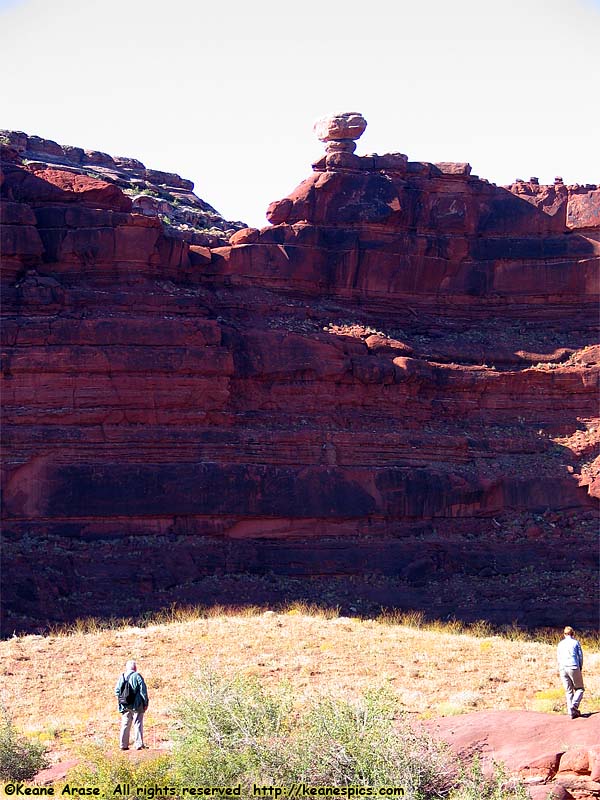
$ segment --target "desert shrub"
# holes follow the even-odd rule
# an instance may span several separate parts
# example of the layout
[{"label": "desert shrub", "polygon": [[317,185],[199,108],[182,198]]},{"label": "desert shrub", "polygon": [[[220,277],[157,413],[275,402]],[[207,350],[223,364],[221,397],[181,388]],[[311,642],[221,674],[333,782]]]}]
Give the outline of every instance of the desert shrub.
[{"label": "desert shrub", "polygon": [[356,703],[329,698],[321,699],[308,713],[298,737],[298,746],[300,772],[293,779],[315,785],[402,786],[408,796],[417,800],[443,798],[450,781],[450,762],[445,749],[426,735],[417,733],[401,719],[400,726],[396,721],[398,714],[398,700],[387,688],[367,692]]},{"label": "desert shrub", "polygon": [[450,784],[448,759],[443,748],[424,735],[416,734],[407,725],[399,732],[395,723],[398,700],[387,691],[371,691],[355,703],[324,697],[305,710],[294,710],[290,689],[285,686],[268,693],[255,678],[240,676],[224,678],[207,669],[194,681],[186,697],[178,706],[179,729],[174,754],[177,777],[181,785],[243,785],[246,796],[250,796],[252,783],[275,785],[299,784],[344,786],[353,784],[366,786],[401,785],[414,800],[444,798]]},{"label": "desert shrub", "polygon": [[177,707],[179,726],[175,756],[178,776],[183,784],[232,785],[242,782],[250,783],[264,774],[272,775],[273,781],[283,776],[287,756],[285,750],[287,728],[291,715],[291,694],[285,685],[276,693],[267,693],[256,678],[238,675],[231,678],[222,677],[207,668],[193,680],[185,697]]},{"label": "desert shrub", "polygon": [[492,776],[485,776],[479,758],[475,757],[468,767],[464,767],[459,772],[456,786],[452,791],[448,800],[528,800],[529,794],[521,781],[509,779],[503,767],[498,764],[494,764],[494,770]]},{"label": "desert shrub", "polygon": [[24,781],[33,778],[36,773],[48,766],[46,758],[46,748],[42,743],[31,741],[18,733],[7,710],[2,708],[0,714],[0,780],[9,781]]},{"label": "desert shrub", "polygon": [[69,771],[65,781],[71,786],[89,786],[98,787],[102,798],[114,798],[114,790],[117,784],[129,784],[132,795],[122,794],[120,798],[135,797],[136,787],[173,785],[170,757],[164,756],[134,761],[125,754],[106,753],[99,745],[89,745],[81,749],[81,763]]}]

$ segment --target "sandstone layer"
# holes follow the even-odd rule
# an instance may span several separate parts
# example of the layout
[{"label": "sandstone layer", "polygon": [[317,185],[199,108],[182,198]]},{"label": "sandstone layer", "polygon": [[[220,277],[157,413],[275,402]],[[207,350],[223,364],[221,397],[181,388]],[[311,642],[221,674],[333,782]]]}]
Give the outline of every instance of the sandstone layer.
[{"label": "sandstone layer", "polygon": [[78,173],[55,154],[32,165],[13,143],[4,150],[2,180],[4,523],[4,632],[87,616],[132,615],[178,602],[273,602],[288,595],[365,611],[392,606],[423,609],[430,616],[594,628],[598,623],[597,507],[600,441],[597,394],[600,348],[597,343],[600,189],[596,186],[539,186],[535,180],[501,188],[473,176],[468,164],[410,162],[403,153],[363,156],[329,149],[305,182],[268,210],[269,227],[237,230],[227,245],[207,247],[132,204],[117,182]]}]

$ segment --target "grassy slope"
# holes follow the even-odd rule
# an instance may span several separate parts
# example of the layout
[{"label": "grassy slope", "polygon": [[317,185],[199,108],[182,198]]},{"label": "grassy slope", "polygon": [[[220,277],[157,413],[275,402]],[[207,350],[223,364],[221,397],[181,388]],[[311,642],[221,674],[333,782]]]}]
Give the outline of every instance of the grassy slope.
[{"label": "grassy slope", "polygon": [[[563,696],[555,669],[555,644],[458,633],[449,626],[422,628],[385,620],[378,621],[331,617],[294,609],[284,613],[217,614],[139,628],[119,628],[95,632],[14,638],[0,643],[3,683],[1,699],[21,731],[42,734],[57,759],[71,757],[85,740],[114,746],[118,724],[114,685],[128,658],[135,658],[148,685],[152,703],[146,719],[148,746],[157,747],[169,739],[169,713],[176,697],[185,691],[186,679],[204,662],[222,671],[255,674],[272,686],[285,679],[292,684],[299,704],[320,693],[354,698],[367,687],[389,683],[399,695],[407,712],[429,717],[482,709],[529,709],[547,711],[563,709]],[[600,653],[591,641],[586,643],[584,710],[600,710]]]}]

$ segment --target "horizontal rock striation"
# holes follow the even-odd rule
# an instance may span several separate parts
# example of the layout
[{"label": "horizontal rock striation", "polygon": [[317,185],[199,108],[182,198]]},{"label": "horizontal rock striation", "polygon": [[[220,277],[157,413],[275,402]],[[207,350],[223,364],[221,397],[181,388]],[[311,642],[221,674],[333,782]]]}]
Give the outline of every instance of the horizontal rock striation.
[{"label": "horizontal rock striation", "polygon": [[23,162],[25,150],[7,149],[2,172],[4,527],[4,630],[25,629],[82,616],[140,613],[176,602],[274,602],[285,597],[306,598],[368,612],[385,605],[424,609],[428,614],[527,625],[598,624],[597,508],[600,442],[597,395],[600,348],[598,344],[599,187],[542,187],[531,181],[502,189],[471,175],[470,165],[413,163],[401,154],[361,156],[330,148],[309,179],[269,209],[270,227],[238,230],[225,247],[187,241],[131,200],[115,182],[72,173],[71,164],[36,166]]}]

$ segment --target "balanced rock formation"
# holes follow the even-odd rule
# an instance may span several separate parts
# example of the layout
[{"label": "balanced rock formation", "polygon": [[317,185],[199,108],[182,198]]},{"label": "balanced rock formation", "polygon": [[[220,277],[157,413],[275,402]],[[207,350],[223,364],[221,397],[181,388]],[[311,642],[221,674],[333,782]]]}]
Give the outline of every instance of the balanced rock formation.
[{"label": "balanced rock formation", "polygon": [[344,112],[344,113],[326,116],[316,121],[312,128],[320,141],[326,143],[326,152],[330,154],[341,152],[353,153],[356,148],[355,142],[362,134],[366,128],[367,123],[362,115],[354,112]]},{"label": "balanced rock formation", "polygon": [[423,609],[430,616],[533,625],[595,626],[598,621],[597,497],[600,493],[597,314],[600,235],[597,186],[541,186],[532,182],[501,188],[473,176],[469,164],[410,162],[403,153],[364,156],[329,148],[332,142],[354,142],[362,122],[337,117],[317,129],[329,149],[304,183],[268,209],[269,227],[237,230],[226,244],[183,236],[126,194],[107,173],[140,172],[138,162],[114,160],[90,183],[68,164],[27,164],[32,145],[5,148],[2,179],[3,239],[4,631],[10,632],[86,615],[136,614],[178,602],[270,602],[295,596],[365,612],[388,606]]}]

